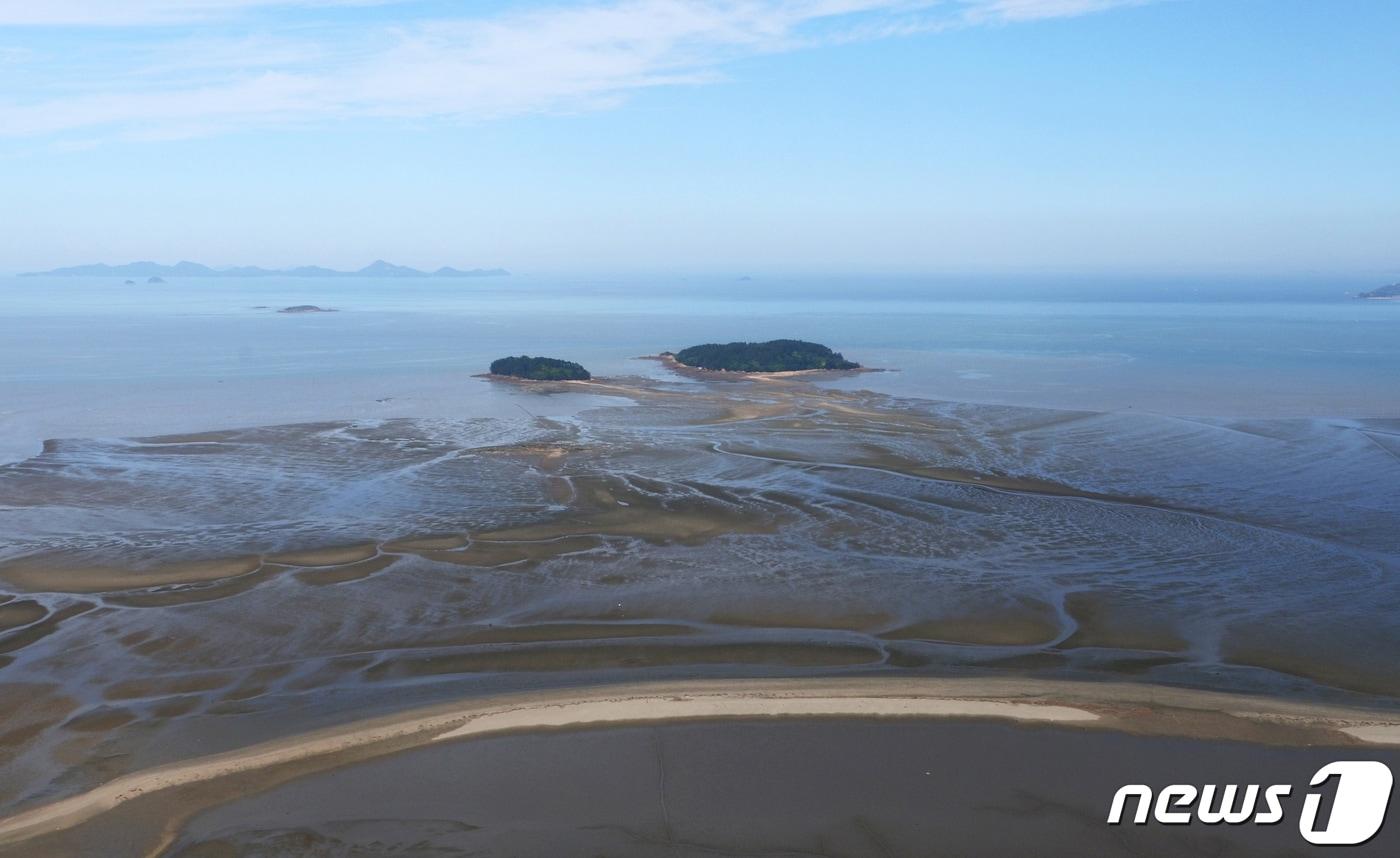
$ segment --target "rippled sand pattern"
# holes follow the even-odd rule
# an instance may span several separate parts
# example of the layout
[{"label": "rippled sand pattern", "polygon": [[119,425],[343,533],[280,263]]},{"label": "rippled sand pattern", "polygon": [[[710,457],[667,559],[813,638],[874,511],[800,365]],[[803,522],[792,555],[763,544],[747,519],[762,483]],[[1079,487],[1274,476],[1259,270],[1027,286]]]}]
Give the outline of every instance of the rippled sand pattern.
[{"label": "rippled sand pattern", "polygon": [[1392,656],[1400,642],[1400,421],[1216,421],[933,403],[822,389],[802,380],[668,383],[621,380],[588,387],[634,398],[636,407],[591,409],[572,418],[293,425],[162,438],[50,441],[42,455],[0,469],[0,807],[63,794],[148,766],[437,699],[585,681],[673,677],[979,672],[1115,678],[1385,704],[1400,693]]}]

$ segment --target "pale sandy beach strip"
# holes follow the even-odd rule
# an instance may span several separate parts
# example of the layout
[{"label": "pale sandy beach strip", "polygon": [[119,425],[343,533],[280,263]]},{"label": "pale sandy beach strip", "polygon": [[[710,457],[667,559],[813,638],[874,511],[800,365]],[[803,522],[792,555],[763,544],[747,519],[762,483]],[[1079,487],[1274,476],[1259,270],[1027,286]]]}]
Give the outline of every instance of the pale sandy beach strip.
[{"label": "pale sandy beach strip", "polygon": [[518,730],[629,723],[639,720],[658,721],[755,717],[984,717],[1031,721],[1069,722],[1097,720],[1098,715],[1082,709],[1064,706],[1000,701],[947,699],[930,697],[810,697],[720,693],[618,698],[573,701],[483,714],[461,726],[433,738],[437,740],[450,740]]},{"label": "pale sandy beach strip", "polygon": [[1341,728],[1341,732],[1363,741],[1371,744],[1394,745],[1400,746],[1400,724],[1380,724],[1376,725],[1369,725],[1346,727]]},{"label": "pale sandy beach strip", "polygon": [[548,729],[725,718],[889,717],[894,718],[990,718],[1084,726],[1114,726],[1094,710],[1096,704],[1181,706],[1281,722],[1322,724],[1363,741],[1400,742],[1400,717],[1379,721],[1374,713],[1201,692],[1126,685],[1022,680],[849,678],[816,680],[714,680],[563,689],[468,700],[367,720],[125,775],[86,792],[33,808],[0,820],[0,844],[10,844],[77,826],[123,803],[153,793],[289,763],[325,757],[332,767],[335,755],[384,743],[386,752],[441,741]]}]

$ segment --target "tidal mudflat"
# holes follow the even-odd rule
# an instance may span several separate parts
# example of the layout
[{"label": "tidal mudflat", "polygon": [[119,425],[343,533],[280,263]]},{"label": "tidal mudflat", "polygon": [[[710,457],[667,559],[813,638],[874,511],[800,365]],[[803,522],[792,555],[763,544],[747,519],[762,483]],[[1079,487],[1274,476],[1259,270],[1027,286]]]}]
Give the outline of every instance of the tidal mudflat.
[{"label": "tidal mudflat", "polygon": [[[428,850],[457,854],[746,856],[789,855],[885,858],[891,855],[1260,856],[1292,853],[1301,843],[1293,826],[1112,827],[1104,825],[1104,797],[1135,778],[1158,782],[1232,783],[1262,777],[1268,782],[1298,783],[1336,754],[1336,749],[1263,747],[1249,743],[1138,736],[1055,727],[960,721],[841,721],[691,723],[509,736],[411,751],[363,764],[352,782],[335,774],[309,776],[192,816],[173,839],[170,854],[184,858],[212,858]],[[1400,832],[1384,830],[1357,854],[1394,855]],[[1400,752],[1376,754],[1396,767]]]},{"label": "tidal mudflat", "polygon": [[[355,854],[358,850],[506,854],[558,854],[569,840],[609,854],[748,852],[841,855],[926,853],[929,843],[964,843],[981,855],[1047,835],[1063,842],[1062,855],[1106,839],[1093,819],[1123,780],[1225,772],[1240,783],[1265,776],[1303,784],[1328,757],[1356,752],[1359,733],[1397,728],[1388,712],[1130,684],[977,678],[942,679],[905,677],[681,681],[585,686],[458,700],[142,770],[0,820],[0,850],[46,855],[121,854],[260,855]],[[706,777],[704,764],[670,776],[662,737],[677,725],[747,723],[773,728],[775,739],[750,752],[744,729],[711,731],[715,742],[729,749],[703,757],[727,760],[723,777]],[[1155,835],[1108,833],[1115,850],[1139,855],[1141,846],[1250,855],[1251,837]],[[612,743],[605,754],[591,755],[589,732],[641,726],[656,728],[642,754],[654,763],[639,772],[635,745]],[[1020,804],[1021,825],[987,839],[987,808]],[[870,819],[868,808],[920,769],[927,781]],[[670,804],[675,790],[704,794],[695,819]],[[832,729],[806,747],[813,721],[864,728]],[[1396,749],[1371,746],[1359,751],[1370,758],[1400,759]],[[503,758],[475,746],[513,737]],[[1025,731],[1005,743],[1006,724]],[[653,803],[661,812],[661,830],[652,825]],[[949,830],[932,841],[929,824]],[[523,799],[533,778],[535,800]],[[955,790],[964,798],[937,803]],[[1100,742],[1089,733],[1117,735]]]},{"label": "tidal mudflat", "polygon": [[[848,681],[952,678],[1077,684],[1074,694],[1036,691],[1041,706],[1068,696],[1095,712],[1093,688],[1185,689],[1291,701],[1304,708],[1270,716],[1344,745],[1361,741],[1343,730],[1400,722],[1400,677],[1392,664],[1400,636],[1400,419],[1201,419],[937,402],[819,386],[804,378],[728,381],[623,378],[536,386],[540,398],[581,391],[632,402],[562,417],[324,422],[133,439],[48,441],[42,454],[0,468],[0,814],[35,809],[159,767],[447,703],[626,683],[753,679]],[[220,825],[180,835],[184,850],[244,824],[254,801]],[[1198,735],[1288,743],[1290,737],[1202,727]],[[1006,699],[988,689],[929,697]],[[321,835],[341,810],[305,822]],[[1182,709],[1228,710],[1221,699]]]}]

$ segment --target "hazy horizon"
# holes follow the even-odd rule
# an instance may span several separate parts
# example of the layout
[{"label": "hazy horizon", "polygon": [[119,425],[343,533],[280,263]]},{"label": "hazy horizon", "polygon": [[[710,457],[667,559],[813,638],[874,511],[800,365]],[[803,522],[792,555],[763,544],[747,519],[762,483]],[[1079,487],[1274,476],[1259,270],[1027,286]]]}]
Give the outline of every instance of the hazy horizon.
[{"label": "hazy horizon", "polygon": [[1338,278],[1356,286],[1400,279],[1400,159],[1395,158],[1400,11],[1394,4],[1183,0],[742,0],[613,0],[609,2],[484,4],[271,0],[56,2],[0,2],[0,155],[8,187],[0,271],[14,273],[98,262],[191,260],[209,265],[360,267],[376,257],[419,268],[488,266],[543,275],[790,275]]},{"label": "hazy horizon", "polygon": [[[1210,273],[1160,274],[1101,272],[1078,273],[1040,270],[995,272],[767,271],[760,268],[699,271],[669,269],[596,271],[505,269],[505,275],[433,276],[433,271],[444,265],[460,269],[497,267],[474,260],[455,264],[450,261],[406,266],[418,269],[425,277],[387,277],[358,274],[361,264],[332,276],[296,276],[277,271],[261,276],[209,276],[162,274],[167,288],[198,291],[220,283],[230,286],[268,282],[311,285],[366,284],[386,293],[402,292],[409,283],[421,282],[471,295],[489,287],[529,293],[538,288],[569,289],[580,295],[638,294],[648,292],[667,294],[759,295],[774,300],[802,300],[815,295],[870,293],[887,299],[901,295],[929,300],[1090,301],[1342,301],[1400,279],[1383,271],[1335,275],[1317,272],[1241,275]],[[65,284],[85,284],[72,293],[75,297],[88,294],[86,285],[130,281],[145,285],[146,274],[48,275],[46,271],[0,271],[0,277],[48,291],[65,292]],[[172,265],[186,260],[127,260]],[[217,270],[244,264],[208,265]]]}]

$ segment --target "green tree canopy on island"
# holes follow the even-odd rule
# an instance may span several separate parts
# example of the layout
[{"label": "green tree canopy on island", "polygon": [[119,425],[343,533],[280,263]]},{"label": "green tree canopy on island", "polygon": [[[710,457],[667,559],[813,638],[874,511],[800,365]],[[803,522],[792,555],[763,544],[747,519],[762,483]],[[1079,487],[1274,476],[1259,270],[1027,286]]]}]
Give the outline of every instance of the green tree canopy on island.
[{"label": "green tree canopy on island", "polygon": [[571,380],[591,380],[591,374],[578,363],[554,358],[523,356],[503,357],[492,362],[490,369],[491,374],[534,380],[548,381]]},{"label": "green tree canopy on island", "polygon": [[846,360],[842,354],[818,343],[788,339],[780,339],[760,343],[746,342],[733,342],[726,344],[706,344],[689,347],[674,354],[675,359],[681,364],[704,369],[749,372],[777,372],[820,369],[857,369],[860,364]]}]

